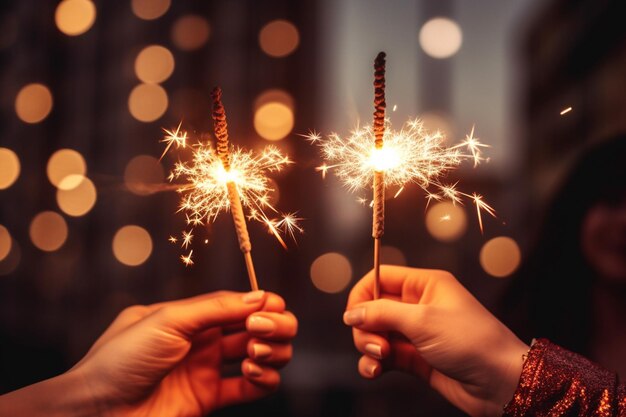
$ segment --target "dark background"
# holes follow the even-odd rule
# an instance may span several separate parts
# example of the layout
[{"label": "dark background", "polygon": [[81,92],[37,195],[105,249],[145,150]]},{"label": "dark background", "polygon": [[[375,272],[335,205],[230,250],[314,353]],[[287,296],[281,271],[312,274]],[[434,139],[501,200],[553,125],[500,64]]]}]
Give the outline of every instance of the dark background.
[{"label": "dark background", "polygon": [[[166,241],[183,227],[176,193],[158,193],[142,197],[128,192],[123,180],[125,166],[136,154],[161,155],[161,127],[175,127],[182,118],[186,129],[195,132],[211,132],[208,91],[215,85],[222,85],[232,141],[252,149],[264,141],[253,127],[254,99],[267,88],[286,89],[294,99],[295,127],[278,145],[298,163],[274,178],[280,190],[280,208],[303,216],[305,232],[286,252],[257,224],[250,225],[260,285],[283,296],[301,323],[293,361],[284,370],[281,392],[266,401],[219,413],[230,416],[253,409],[257,415],[338,416],[456,415],[452,408],[413,377],[391,374],[374,383],[361,380],[356,371],[357,354],[341,318],[349,288],[333,295],[319,291],[310,280],[309,267],[316,258],[326,252],[340,252],[351,261],[353,282],[371,268],[370,213],[330,177],[323,182],[314,168],[320,163],[317,150],[299,136],[311,130],[345,133],[359,120],[370,120],[372,61],[379,49],[388,51],[387,102],[399,108],[389,116],[398,126],[408,115],[438,115],[446,120],[452,140],[462,139],[475,122],[477,135],[490,146],[490,163],[475,170],[463,168],[449,177],[451,182],[462,177],[462,189],[479,191],[498,210],[498,220],[488,219],[482,236],[468,206],[468,231],[451,244],[437,241],[424,229],[424,197],[413,187],[389,203],[384,244],[400,249],[408,265],[451,270],[481,301],[493,307],[508,281],[491,277],[479,265],[480,246],[495,236],[513,237],[525,255],[547,197],[579,148],[626,128],[626,39],[617,1],[396,0],[208,1],[176,0],[158,20],[141,20],[133,14],[129,1],[96,1],[97,21],[85,34],[70,38],[55,27],[56,2],[4,0],[0,6],[0,146],[12,149],[20,157],[21,173],[15,185],[0,192],[0,223],[11,232],[13,253],[0,265],[0,391],[6,392],[59,373],[73,365],[122,308],[222,289],[247,290],[245,269],[228,216],[220,216],[211,229],[209,246],[197,245],[194,268],[184,268],[179,261],[180,250]],[[31,243],[28,232],[32,217],[44,210],[58,211],[54,189],[46,177],[46,164],[52,152],[69,147],[82,153],[99,195],[94,209],[82,217],[66,217],[69,238],[57,252],[42,252]],[[126,100],[138,81],[132,68],[137,53],[148,44],[161,44],[173,52],[176,65],[172,76],[162,83],[170,98],[167,112],[154,122],[143,123],[130,116]],[[464,34],[459,53],[441,61],[430,57],[419,47],[418,34],[423,23],[438,15],[456,20]],[[134,223],[150,231],[154,248],[146,263],[132,268],[115,261],[110,243],[118,228]],[[13,106],[19,89],[33,81],[47,85],[55,101],[49,117],[37,124],[26,124],[17,117]],[[267,56],[258,45],[259,29],[274,19],[289,19],[300,33],[298,49],[284,59]],[[178,17],[191,13],[206,17],[211,29],[208,42],[195,51],[182,51],[173,46],[169,32]],[[571,105],[573,110],[562,117],[559,111]],[[164,159],[165,169],[174,161]]]}]

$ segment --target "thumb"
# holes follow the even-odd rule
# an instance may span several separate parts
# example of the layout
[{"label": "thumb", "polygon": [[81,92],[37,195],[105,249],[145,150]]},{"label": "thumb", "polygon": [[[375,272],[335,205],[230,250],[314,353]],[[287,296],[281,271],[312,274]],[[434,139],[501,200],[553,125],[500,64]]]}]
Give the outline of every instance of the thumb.
[{"label": "thumb", "polygon": [[235,293],[208,299],[204,299],[184,304],[175,304],[167,305],[154,312],[151,318],[160,325],[177,331],[188,337],[192,336],[197,333],[211,327],[228,325],[244,321],[252,313],[259,310],[263,307],[266,297],[265,291],[254,291],[245,294]]},{"label": "thumb", "polygon": [[344,313],[343,320],[346,325],[355,327],[361,330],[373,332],[395,331],[401,333],[407,337],[414,332],[419,323],[422,311],[422,307],[416,304],[407,303],[385,299],[380,299],[359,304]]}]

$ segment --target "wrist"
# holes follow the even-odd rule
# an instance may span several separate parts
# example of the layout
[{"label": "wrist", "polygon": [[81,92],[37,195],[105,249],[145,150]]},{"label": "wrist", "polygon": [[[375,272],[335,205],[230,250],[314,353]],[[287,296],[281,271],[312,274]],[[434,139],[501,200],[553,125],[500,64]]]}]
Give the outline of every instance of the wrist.
[{"label": "wrist", "polygon": [[100,416],[92,397],[85,385],[84,380],[78,372],[69,371],[56,377],[17,390],[0,397],[0,407],[6,415],[18,417],[36,417],[40,416],[53,417],[89,417]]},{"label": "wrist", "polygon": [[501,416],[505,407],[512,399],[519,383],[523,368],[524,363],[530,348],[529,346],[514,336],[514,340],[511,340],[511,345],[504,352],[502,370],[498,379],[499,383],[496,389],[492,400],[495,412],[494,415]]}]

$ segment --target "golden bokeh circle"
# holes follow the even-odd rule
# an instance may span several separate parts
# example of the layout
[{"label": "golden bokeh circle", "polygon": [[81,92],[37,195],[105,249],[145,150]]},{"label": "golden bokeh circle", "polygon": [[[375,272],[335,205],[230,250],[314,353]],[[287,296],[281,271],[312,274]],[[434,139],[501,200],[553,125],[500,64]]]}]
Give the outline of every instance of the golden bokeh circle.
[{"label": "golden bokeh circle", "polygon": [[45,85],[38,83],[32,83],[23,87],[18,93],[15,100],[15,110],[18,117],[23,121],[30,124],[38,123],[42,121],[48,116],[52,109],[53,103],[52,95],[49,89]]},{"label": "golden bokeh circle", "polygon": [[343,291],[349,284],[352,278],[352,267],[349,260],[342,254],[335,252],[330,252],[322,255],[315,259],[310,268],[310,273],[311,279],[316,288],[324,292],[331,293],[337,293]]},{"label": "golden bokeh circle", "polygon": [[171,52],[166,48],[160,45],[151,45],[142,49],[137,56],[135,60],[135,73],[139,80],[146,83],[160,83],[168,79],[174,71],[175,65],[175,61]]},{"label": "golden bokeh circle", "polygon": [[145,20],[153,20],[158,18],[165,14],[168,10],[171,4],[171,0],[131,0],[131,8],[134,14],[139,18]]},{"label": "golden bokeh circle", "polygon": [[253,110],[256,112],[258,108],[266,104],[271,102],[275,102],[283,104],[293,111],[295,106],[294,103],[295,103],[294,99],[291,94],[284,90],[280,89],[269,89],[260,93],[256,98],[254,102]]},{"label": "golden bokeh circle", "polygon": [[0,224],[0,262],[4,260],[9,254],[11,250],[12,246],[12,239],[10,234],[7,228]]},{"label": "golden bokeh circle", "polygon": [[434,58],[441,59],[450,57],[457,53],[461,46],[463,37],[460,26],[454,21],[448,18],[438,17],[426,22],[422,27],[419,34],[419,41],[422,48],[426,54]]},{"label": "golden bokeh circle", "polygon": [[124,181],[126,186],[132,193],[143,196],[152,194],[158,190],[158,186],[164,182],[164,170],[162,165],[157,158],[147,155],[138,155],[129,161],[125,168],[124,177]]},{"label": "golden bokeh circle", "polygon": [[128,103],[129,111],[134,118],[142,122],[151,122],[157,120],[164,114],[167,109],[168,103],[168,97],[166,92],[161,86],[153,84],[147,84],[143,83],[136,86],[130,93]]},{"label": "golden bokeh circle", "polygon": [[36,215],[30,223],[29,233],[31,240],[35,246],[41,250],[49,252],[58,250],[66,241],[68,234],[68,227],[63,217],[55,212],[49,211],[45,211]]},{"label": "golden bokeh circle", "polygon": [[47,175],[50,182],[57,188],[70,189],[79,185],[86,173],[87,167],[84,157],[78,152],[72,149],[62,149],[57,151],[49,158],[47,166]]},{"label": "golden bokeh circle", "polygon": [[286,20],[279,19],[270,22],[263,27],[259,34],[259,43],[261,48],[267,55],[278,58],[288,56],[296,50],[300,42],[300,38],[298,30],[294,24]]},{"label": "golden bokeh circle", "polygon": [[492,239],[485,243],[481,249],[479,257],[480,263],[483,269],[490,275],[495,277],[502,278],[509,276],[519,267],[521,260],[521,252],[519,246],[511,237],[501,236]]},{"label": "golden bokeh circle", "polygon": [[77,180],[70,176],[63,180],[65,182],[69,180],[73,183],[78,181],[78,185],[71,188],[64,188],[60,187],[57,189],[56,198],[59,208],[66,214],[75,217],[79,217],[88,213],[94,206],[96,202],[97,196],[96,188],[92,181],[87,177],[83,177]]},{"label": "golden bokeh circle", "polygon": [[285,104],[277,102],[269,102],[260,106],[256,111],[254,115],[254,127],[258,134],[265,139],[272,141],[280,140],[286,137],[292,130],[294,126],[294,115],[292,110]]},{"label": "golden bokeh circle", "polygon": [[450,242],[458,240],[465,232],[467,228],[467,216],[464,210],[460,207],[450,202],[445,201],[433,204],[429,209],[426,216],[426,227],[429,233],[437,240],[444,242]]},{"label": "golden bokeh circle", "polygon": [[0,147],[0,190],[6,189],[13,185],[19,176],[21,167],[19,159],[13,151],[7,148]]},{"label": "golden bokeh circle", "polygon": [[58,5],[55,12],[55,21],[56,25],[60,31],[69,36],[75,36],[83,34],[93,26],[96,18],[96,8],[94,4],[91,0],[63,0]]},{"label": "golden bokeh circle", "polygon": [[196,50],[204,45],[209,40],[210,34],[210,26],[208,22],[204,17],[196,15],[186,15],[178,18],[172,27],[171,36],[172,42],[178,49],[186,51]]},{"label": "golden bokeh circle", "polygon": [[153,244],[149,233],[142,227],[134,225],[128,225],[119,229],[116,233],[113,239],[112,246],[113,253],[116,259],[121,263],[128,266],[137,266],[142,264],[148,259],[152,252]]}]

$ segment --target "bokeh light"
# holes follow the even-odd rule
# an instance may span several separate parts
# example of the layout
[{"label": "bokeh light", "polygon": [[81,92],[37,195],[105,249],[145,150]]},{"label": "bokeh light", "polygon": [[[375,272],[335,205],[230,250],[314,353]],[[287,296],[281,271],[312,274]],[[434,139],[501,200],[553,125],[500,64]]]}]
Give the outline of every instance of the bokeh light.
[{"label": "bokeh light", "polygon": [[71,149],[62,149],[55,152],[50,158],[47,165],[47,175],[50,182],[57,188],[70,189],[78,186],[81,182],[87,170],[87,166],[84,157],[78,152]]},{"label": "bokeh light", "polygon": [[38,83],[34,83],[24,86],[18,93],[15,100],[15,110],[18,117],[23,121],[30,124],[41,122],[49,115],[53,105],[53,101],[51,92],[45,85]]},{"label": "bokeh light", "polygon": [[60,214],[50,211],[45,211],[36,215],[31,222],[29,232],[31,240],[35,246],[41,250],[48,252],[58,250],[66,241],[68,234],[68,228],[66,222]]},{"label": "bokeh light", "polygon": [[55,21],[59,30],[65,34],[71,36],[81,35],[90,29],[94,24],[96,17],[96,8],[94,4],[91,0],[63,0],[57,6],[55,14]]},{"label": "bokeh light", "polygon": [[12,239],[10,234],[7,228],[0,224],[0,261],[3,261],[8,255],[11,249],[12,245]]},{"label": "bokeh light", "polygon": [[76,217],[82,216],[86,214],[94,207],[97,197],[96,189],[92,181],[86,177],[82,177],[79,179],[72,178],[76,176],[70,176],[65,178],[62,183],[62,184],[68,181],[74,182],[78,181],[78,185],[70,188],[59,187],[56,196],[58,206],[62,211],[68,215]]},{"label": "bokeh light", "polygon": [[458,24],[454,21],[447,18],[437,17],[426,22],[422,27],[419,34],[419,41],[421,46],[425,53],[434,58],[441,59],[450,57],[458,52],[462,44],[462,31]]},{"label": "bokeh light", "polygon": [[196,15],[185,15],[177,19],[172,28],[171,35],[172,42],[177,48],[185,51],[189,51],[197,49],[203,46],[208,41],[210,34],[210,26],[208,22],[204,17]]},{"label": "bokeh light", "polygon": [[131,8],[134,14],[139,18],[145,20],[153,20],[158,18],[165,14],[168,10],[171,4],[171,0],[131,0]]},{"label": "bokeh light", "polygon": [[175,62],[173,55],[167,48],[159,45],[150,45],[141,50],[137,56],[135,62],[135,73],[139,80],[148,83],[161,83],[170,77],[174,70]]},{"label": "bokeh light", "polygon": [[129,111],[134,118],[143,122],[151,122],[157,120],[164,114],[167,109],[168,103],[167,93],[161,86],[153,84],[140,84],[131,91],[128,102]]},{"label": "bokeh light", "polygon": [[402,266],[406,266],[407,262],[406,258],[404,254],[401,250],[397,248],[392,246],[387,246],[385,245],[381,247],[380,258],[381,264],[385,264]]},{"label": "bokeh light", "polygon": [[262,106],[266,104],[271,102],[275,102],[283,104],[293,111],[294,109],[294,99],[291,94],[284,90],[280,89],[268,89],[259,94],[255,100],[253,108],[255,112]]},{"label": "bokeh light", "polygon": [[429,233],[436,239],[443,242],[451,242],[457,240],[465,233],[467,226],[467,216],[464,210],[459,206],[449,202],[437,202],[431,206],[426,215],[426,227]]},{"label": "bokeh light", "polygon": [[20,172],[20,163],[19,159],[15,153],[11,150],[7,148],[0,148],[0,190],[6,189],[13,185],[19,176]]},{"label": "bokeh light", "polygon": [[8,275],[12,273],[16,270],[19,265],[21,258],[21,250],[17,241],[12,240],[10,250],[4,259],[0,259],[0,276]]},{"label": "bokeh light", "polygon": [[331,293],[336,293],[340,292],[346,288],[352,279],[352,268],[349,260],[342,254],[334,252],[330,252],[322,255],[315,259],[311,266],[310,271],[311,279],[316,288],[324,292]]},{"label": "bokeh light", "polygon": [[293,112],[287,105],[277,102],[268,102],[257,109],[254,115],[254,127],[258,134],[265,139],[272,141],[280,140],[284,138],[290,133],[294,126],[294,116]]},{"label": "bokeh light", "polygon": [[517,243],[510,237],[501,236],[492,239],[485,243],[481,249],[479,257],[480,263],[482,267],[489,275],[500,278],[506,277],[512,274],[519,266],[521,259],[521,252]]},{"label": "bokeh light", "polygon": [[124,181],[126,186],[132,193],[143,196],[151,194],[158,191],[158,186],[164,182],[164,169],[158,159],[148,155],[139,155],[130,160],[125,169],[124,176]]},{"label": "bokeh light", "polygon": [[297,29],[292,23],[285,20],[274,20],[265,25],[261,30],[259,34],[259,43],[262,50],[268,55],[274,57],[284,57],[289,55],[295,51],[299,44],[299,33]]},{"label": "bokeh light", "polygon": [[128,225],[119,229],[114,236],[112,246],[113,253],[116,259],[121,263],[128,266],[137,266],[143,264],[152,253],[153,244],[149,233],[144,228],[134,225]]}]

